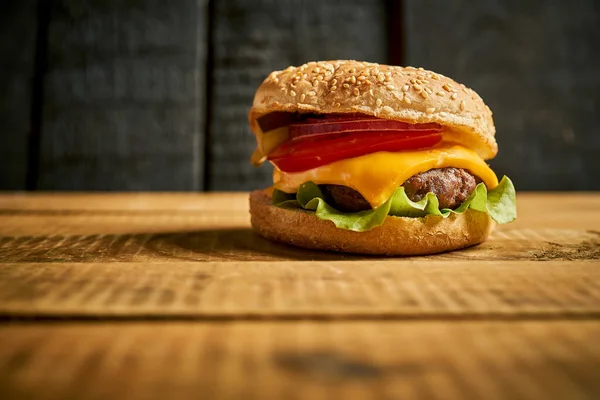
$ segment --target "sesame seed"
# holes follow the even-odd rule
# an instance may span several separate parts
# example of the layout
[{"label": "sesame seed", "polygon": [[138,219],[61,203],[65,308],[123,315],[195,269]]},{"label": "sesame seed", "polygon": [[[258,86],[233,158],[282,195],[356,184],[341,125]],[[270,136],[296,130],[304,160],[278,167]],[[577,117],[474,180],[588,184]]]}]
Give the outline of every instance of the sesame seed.
[{"label": "sesame seed", "polygon": [[363,82],[368,86],[370,86],[372,84],[371,81],[367,80]]},{"label": "sesame seed", "polygon": [[387,71],[385,74],[385,76],[390,77],[392,73],[390,72],[392,71]]},{"label": "sesame seed", "polygon": [[413,87],[413,89],[417,91],[421,91],[422,89],[422,87],[418,84],[414,84]]},{"label": "sesame seed", "polygon": [[424,88],[424,89],[428,94],[432,94],[433,93],[432,90],[428,87]]},{"label": "sesame seed", "polygon": [[349,73],[350,73],[354,74],[356,71],[356,69],[355,68],[351,68],[349,71]]},{"label": "sesame seed", "polygon": [[382,100],[378,98],[376,101],[376,106],[379,107],[381,106],[382,102]]},{"label": "sesame seed", "polygon": [[383,74],[379,74],[378,76],[377,74],[377,79],[379,82],[383,82],[385,80],[385,76]]},{"label": "sesame seed", "polygon": [[442,96],[442,98],[445,94],[445,92],[443,91],[439,91],[436,93],[438,96]]},{"label": "sesame seed", "polygon": [[414,85],[415,83],[416,85],[416,79],[415,78],[411,78],[410,81],[410,83]]},{"label": "sesame seed", "polygon": [[441,113],[440,111],[439,115],[442,117],[446,117],[447,115],[447,113],[442,111]]},{"label": "sesame seed", "polygon": [[409,86],[408,85],[404,85],[401,90],[404,92],[407,92],[409,90]]},{"label": "sesame seed", "polygon": [[447,84],[445,84],[441,87],[444,87],[442,88],[448,92],[451,92],[451,89],[449,85]]},{"label": "sesame seed", "polygon": [[315,73],[320,73],[320,69],[321,68],[317,67],[313,70]]},{"label": "sesame seed", "polygon": [[337,102],[333,105],[337,108],[338,108],[342,105],[338,102]]},{"label": "sesame seed", "polygon": [[472,118],[476,119],[480,119],[481,117],[481,115],[479,114],[477,114]]},{"label": "sesame seed", "polygon": [[337,84],[338,80],[334,78],[332,81],[332,85],[336,86],[335,85]]},{"label": "sesame seed", "polygon": [[468,94],[468,89],[465,87],[462,88],[462,89],[464,93]]},{"label": "sesame seed", "polygon": [[359,89],[355,87],[353,91],[353,92],[355,96],[359,96],[360,94],[360,93]]},{"label": "sesame seed", "polygon": [[373,95],[374,97],[374,93],[372,89],[371,90],[370,88],[369,93],[372,97]]},{"label": "sesame seed", "polygon": [[361,75],[361,76],[358,77],[358,80],[362,82],[366,80],[366,77]]},{"label": "sesame seed", "polygon": [[451,96],[451,99],[454,100],[458,97],[458,94],[457,93],[453,93]]},{"label": "sesame seed", "polygon": [[427,114],[432,114],[435,110],[435,108],[433,107],[429,108],[427,108],[426,111]]},{"label": "sesame seed", "polygon": [[349,89],[349,87],[350,87],[348,83],[344,83],[342,86],[344,87],[342,88]]},{"label": "sesame seed", "polygon": [[404,102],[408,104],[411,104],[412,102],[408,96],[404,96]]},{"label": "sesame seed", "polygon": [[279,82],[279,80],[276,76],[274,79],[273,77],[273,82],[276,84],[280,83]]},{"label": "sesame seed", "polygon": [[309,91],[308,94],[310,96],[314,96],[317,94],[313,91]]},{"label": "sesame seed", "polygon": [[418,67],[419,72],[420,71],[424,71],[424,68],[422,67]]},{"label": "sesame seed", "polygon": [[356,77],[353,75],[352,74],[350,81],[351,79],[352,84],[355,84],[356,82]]},{"label": "sesame seed", "polygon": [[319,83],[319,81],[315,79],[313,82],[313,87],[317,87]]},{"label": "sesame seed", "polygon": [[293,98],[294,97],[296,96],[296,92],[292,90],[291,89],[290,94]]},{"label": "sesame seed", "polygon": [[389,84],[385,87],[389,90],[393,90],[395,88],[394,85]]},{"label": "sesame seed", "polygon": [[332,86],[330,90],[332,92],[337,90],[337,86]]},{"label": "sesame seed", "polygon": [[432,74],[431,77],[432,79],[437,80],[439,81],[440,79],[439,75],[435,74]]},{"label": "sesame seed", "polygon": [[303,102],[304,101],[306,96],[304,95],[306,94],[302,94],[300,97],[300,101]]},{"label": "sesame seed", "polygon": [[425,79],[421,79],[421,83],[426,84],[427,83],[431,83],[429,81]]},{"label": "sesame seed", "polygon": [[465,109],[465,103],[463,99],[460,103],[459,107],[461,111],[464,111]]},{"label": "sesame seed", "polygon": [[425,91],[422,91],[418,93],[420,94],[422,98],[427,99],[428,96],[426,92]]},{"label": "sesame seed", "polygon": [[392,113],[394,110],[389,106],[384,106],[383,109],[384,112],[387,113]]},{"label": "sesame seed", "polygon": [[277,101],[274,101],[273,104],[274,107],[277,107],[281,104]]}]

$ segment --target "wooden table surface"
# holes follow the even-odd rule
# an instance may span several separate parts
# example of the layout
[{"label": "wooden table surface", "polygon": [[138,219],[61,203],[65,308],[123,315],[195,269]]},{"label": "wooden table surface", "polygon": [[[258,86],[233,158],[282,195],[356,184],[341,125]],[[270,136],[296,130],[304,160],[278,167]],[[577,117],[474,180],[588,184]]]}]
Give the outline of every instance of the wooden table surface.
[{"label": "wooden table surface", "polygon": [[153,194],[0,194],[0,398],[170,399],[185,398],[210,399],[407,399],[411,398],[584,399],[600,398],[600,194],[519,194],[519,220],[498,228],[486,243],[466,250],[433,256],[402,258],[367,257],[301,250],[268,242],[250,231],[246,194]]}]

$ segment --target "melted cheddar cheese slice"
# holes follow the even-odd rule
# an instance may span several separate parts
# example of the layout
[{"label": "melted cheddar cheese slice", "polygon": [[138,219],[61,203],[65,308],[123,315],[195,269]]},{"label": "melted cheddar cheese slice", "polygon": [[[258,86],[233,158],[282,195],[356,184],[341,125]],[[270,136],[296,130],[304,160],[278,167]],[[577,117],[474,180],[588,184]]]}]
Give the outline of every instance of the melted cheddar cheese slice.
[{"label": "melted cheddar cheese slice", "polygon": [[375,208],[386,202],[392,195],[396,189],[412,176],[418,173],[437,168],[452,167],[465,169],[481,179],[488,189],[492,189],[498,185],[498,180],[495,174],[483,160],[475,152],[458,145],[443,144],[437,147],[413,151],[395,152],[377,152],[354,158],[342,160],[309,170],[296,173],[287,173],[274,168],[274,188],[289,193],[295,193],[303,182],[311,181],[317,184],[331,184],[347,186],[357,191]]}]

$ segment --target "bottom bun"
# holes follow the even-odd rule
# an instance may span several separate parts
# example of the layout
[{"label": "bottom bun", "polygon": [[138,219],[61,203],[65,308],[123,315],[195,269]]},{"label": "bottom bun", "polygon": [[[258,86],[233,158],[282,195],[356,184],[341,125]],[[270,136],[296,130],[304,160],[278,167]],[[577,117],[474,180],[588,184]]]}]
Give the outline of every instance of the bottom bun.
[{"label": "bottom bun", "polygon": [[336,228],[332,221],[318,219],[313,212],[301,210],[280,208],[273,205],[271,197],[265,191],[260,190],[250,193],[250,209],[252,226],[259,234],[268,239],[304,248],[376,255],[424,255],[459,249],[478,244],[485,240],[495,225],[488,214],[472,210],[468,210],[461,214],[453,214],[447,218],[436,216],[427,216],[423,218],[413,218],[388,216],[382,225],[371,230],[363,232],[357,232]]}]

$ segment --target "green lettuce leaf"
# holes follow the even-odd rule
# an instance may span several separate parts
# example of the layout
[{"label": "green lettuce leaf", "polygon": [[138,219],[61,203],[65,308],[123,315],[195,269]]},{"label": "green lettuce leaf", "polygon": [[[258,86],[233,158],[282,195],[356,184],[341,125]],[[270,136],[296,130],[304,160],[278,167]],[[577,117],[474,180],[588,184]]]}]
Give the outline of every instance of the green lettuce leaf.
[{"label": "green lettuce leaf", "polygon": [[315,213],[318,218],[331,221],[339,228],[360,232],[372,229],[382,224],[388,215],[403,217],[423,217],[427,215],[433,215],[446,218],[453,213],[459,214],[471,209],[482,212],[487,212],[493,220],[500,224],[511,222],[516,218],[516,196],[513,183],[508,177],[504,176],[497,187],[488,192],[486,186],[480,182],[469,197],[456,210],[446,209],[439,209],[439,203],[436,195],[430,192],[421,201],[413,202],[408,198],[403,187],[399,187],[388,201],[375,209],[352,213],[345,213],[337,210],[325,202],[322,192],[318,186],[312,182],[306,182],[299,187],[297,194],[288,194],[278,190],[273,192],[273,204],[280,207],[300,209]]}]

